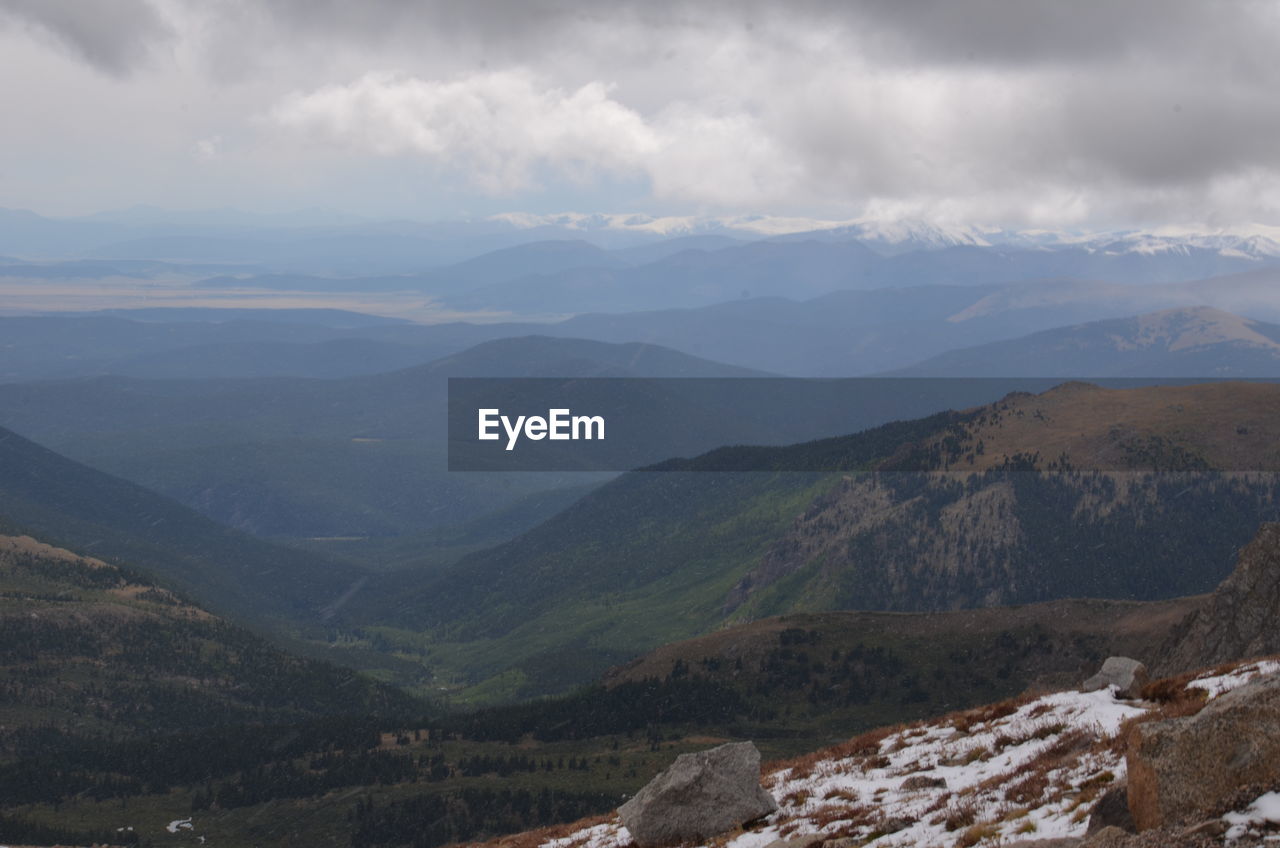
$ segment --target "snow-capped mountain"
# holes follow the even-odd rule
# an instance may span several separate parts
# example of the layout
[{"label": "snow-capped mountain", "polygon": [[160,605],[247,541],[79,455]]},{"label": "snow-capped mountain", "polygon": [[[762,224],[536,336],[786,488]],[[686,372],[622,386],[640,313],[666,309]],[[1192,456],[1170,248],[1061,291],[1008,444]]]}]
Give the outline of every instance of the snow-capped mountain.
[{"label": "snow-capped mountain", "polygon": [[584,233],[627,233],[657,237],[721,234],[742,238],[767,238],[786,241],[860,242],[887,256],[922,250],[935,250],[960,246],[1050,250],[1079,249],[1111,255],[1189,255],[1196,250],[1237,258],[1272,260],[1280,258],[1280,227],[1247,225],[1232,229],[1207,230],[1160,228],[1156,230],[1074,231],[1027,228],[1023,229],[936,222],[915,218],[885,218],[865,217],[843,220],[761,215],[747,216],[655,216],[639,213],[564,213],[549,214],[507,213],[490,218],[518,229],[553,227]]}]

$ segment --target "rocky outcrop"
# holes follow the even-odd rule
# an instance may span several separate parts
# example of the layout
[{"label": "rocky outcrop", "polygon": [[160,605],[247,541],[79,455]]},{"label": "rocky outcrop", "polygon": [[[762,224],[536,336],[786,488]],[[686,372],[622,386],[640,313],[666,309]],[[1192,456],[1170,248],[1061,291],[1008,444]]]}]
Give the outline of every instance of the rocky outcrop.
[{"label": "rocky outcrop", "polygon": [[1137,725],[1131,733],[1127,754],[1129,806],[1138,830],[1194,824],[1225,805],[1246,785],[1280,782],[1280,675],[1272,675],[1255,680],[1215,699],[1193,716]]},{"label": "rocky outcrop", "polygon": [[1085,681],[1081,691],[1089,692],[1115,685],[1117,697],[1133,699],[1139,697],[1141,690],[1150,680],[1145,664],[1137,660],[1126,657],[1113,656],[1106,659],[1100,671]]},{"label": "rocky outcrop", "polygon": [[618,810],[623,823],[636,843],[644,848],[690,841],[701,841],[773,812],[778,808],[772,796],[760,786],[760,753],[751,742],[725,744],[709,750],[681,755]]},{"label": "rocky outcrop", "polygon": [[1235,569],[1219,586],[1204,607],[1192,613],[1177,627],[1162,651],[1160,670],[1172,673],[1219,664],[1226,661],[1280,652],[1280,629],[1274,625],[1280,613],[1280,523],[1264,524],[1255,537],[1239,554]]}]

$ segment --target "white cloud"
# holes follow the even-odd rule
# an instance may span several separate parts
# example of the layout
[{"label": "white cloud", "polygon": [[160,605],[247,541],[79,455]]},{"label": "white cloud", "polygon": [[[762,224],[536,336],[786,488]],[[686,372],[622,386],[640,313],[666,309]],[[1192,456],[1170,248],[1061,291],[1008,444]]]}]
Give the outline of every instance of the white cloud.
[{"label": "white cloud", "polygon": [[446,81],[370,73],[350,83],[289,95],[271,111],[274,122],[316,143],[385,156],[414,155],[465,173],[476,187],[496,195],[540,188],[538,177],[544,170],[585,183],[604,175],[644,175],[659,199],[726,205],[782,200],[796,188],[795,167],[753,116],[742,112],[712,114],[697,104],[676,102],[649,118],[610,97],[610,86],[595,80],[572,90],[539,85],[534,75],[523,70],[480,74]]},{"label": "white cloud", "polygon": [[315,141],[385,156],[412,154],[464,171],[479,189],[495,194],[535,188],[537,171],[544,166],[581,180],[600,172],[633,171],[660,145],[658,137],[637,113],[610,98],[606,85],[593,81],[572,91],[537,86],[531,73],[508,70],[443,81],[370,73],[346,85],[335,85],[287,97],[271,112],[274,121]]}]

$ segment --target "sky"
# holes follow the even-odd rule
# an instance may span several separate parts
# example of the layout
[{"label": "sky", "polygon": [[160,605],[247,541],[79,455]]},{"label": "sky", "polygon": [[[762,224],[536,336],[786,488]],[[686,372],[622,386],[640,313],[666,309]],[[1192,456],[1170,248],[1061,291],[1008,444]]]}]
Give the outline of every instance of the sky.
[{"label": "sky", "polygon": [[1280,223],[1280,3],[1242,0],[847,0],[558,2],[554,0],[439,2],[311,0],[0,0],[0,206],[67,216],[141,204],[183,209],[230,206],[258,212],[323,207],[367,216],[448,219],[516,212],[637,212],[656,215],[792,215],[826,219],[873,218],[1030,227],[1202,226]]}]

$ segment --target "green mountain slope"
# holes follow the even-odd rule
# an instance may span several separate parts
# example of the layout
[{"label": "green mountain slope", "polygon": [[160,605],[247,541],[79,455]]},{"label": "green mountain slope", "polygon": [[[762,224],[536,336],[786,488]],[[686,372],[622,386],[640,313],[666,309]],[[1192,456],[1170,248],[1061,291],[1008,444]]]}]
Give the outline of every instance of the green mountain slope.
[{"label": "green mountain slope", "polygon": [[419,712],[423,706],[398,691],[361,678],[355,672],[285,654],[262,639],[211,614],[136,572],[41,543],[29,536],[0,536],[0,665],[4,670],[0,693],[0,751],[27,744],[37,729],[55,725],[70,735],[169,732],[244,722],[285,722],[321,716],[363,714],[404,715]]},{"label": "green mountain slope", "polygon": [[[391,643],[459,672],[459,683],[488,682],[477,697],[551,691],[583,680],[645,648],[767,615],[838,609],[937,610],[1087,597],[1152,600],[1208,592],[1226,575],[1237,548],[1280,509],[1280,456],[1275,451],[1280,385],[1219,384],[1110,391],[1076,384],[1039,395],[1017,395],[967,413],[890,425],[866,433],[787,448],[735,449],[672,465],[681,471],[631,473],[603,486],[548,522],[495,549],[470,555],[445,572],[399,574],[375,584],[346,610],[351,619],[382,632]],[[845,471],[706,473],[695,468],[731,468],[752,452],[758,467],[810,467]]]},{"label": "green mountain slope", "polygon": [[365,575],[361,569],[319,556],[275,546],[211,521],[192,510],[144,488],[63,457],[12,432],[0,428],[0,519],[63,545],[151,571],[170,584],[196,595],[213,608],[261,619],[282,617],[318,621],[324,607],[336,601]]}]

